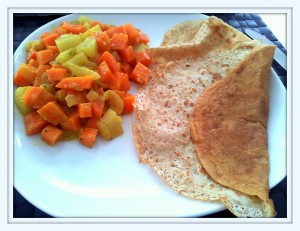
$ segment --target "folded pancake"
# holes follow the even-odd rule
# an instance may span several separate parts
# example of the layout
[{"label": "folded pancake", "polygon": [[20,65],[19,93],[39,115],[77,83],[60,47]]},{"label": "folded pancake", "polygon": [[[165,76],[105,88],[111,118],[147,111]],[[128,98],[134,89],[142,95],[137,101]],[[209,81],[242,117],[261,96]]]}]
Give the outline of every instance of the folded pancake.
[{"label": "folded pancake", "polygon": [[274,52],[274,46],[265,46],[247,56],[229,75],[204,90],[197,100],[191,122],[191,137],[196,145],[196,149],[201,163],[206,171],[216,182],[246,194],[257,196],[263,200],[269,199],[269,166],[268,143],[267,125],[269,108],[269,81],[272,59]]},{"label": "folded pancake", "polygon": [[[201,39],[197,34],[198,31],[202,31],[201,37],[205,36],[203,33],[203,31],[207,31],[207,29],[204,29],[204,27],[207,27],[205,20],[197,20],[193,21],[187,21],[174,26],[174,27],[167,31],[164,36],[164,40],[162,41],[161,46],[172,45],[172,46],[176,45],[180,45],[184,44],[188,42],[192,42],[195,38],[197,39]],[[202,26],[203,24],[203,28],[202,28],[201,29]]]},{"label": "folded pancake", "polygon": [[[216,84],[231,73],[239,73],[237,67],[248,57],[258,52],[266,46],[259,42],[251,40],[221,21],[213,17],[203,21],[199,27],[198,32],[195,25],[195,32],[202,37],[195,38],[191,36],[186,40],[182,38],[180,43],[173,45],[165,41],[164,45],[150,50],[153,61],[151,68],[152,72],[151,77],[147,85],[140,89],[136,97],[136,120],[133,126],[134,139],[140,162],[149,164],[165,183],[184,196],[198,200],[219,201],[223,202],[232,213],[239,217],[274,217],[274,206],[270,199],[263,200],[256,196],[246,194],[218,183],[206,172],[198,158],[195,146],[191,139],[190,122],[198,97],[208,86]],[[232,38],[227,38],[230,33]],[[190,43],[191,38],[195,41]]]},{"label": "folded pancake", "polygon": [[213,44],[217,46],[223,44],[232,45],[241,42],[243,43],[253,41],[245,35],[216,17],[212,16],[206,20],[202,20],[186,21],[176,25],[167,31],[164,36],[161,46],[171,46],[195,44],[200,43],[208,37],[215,40]]}]

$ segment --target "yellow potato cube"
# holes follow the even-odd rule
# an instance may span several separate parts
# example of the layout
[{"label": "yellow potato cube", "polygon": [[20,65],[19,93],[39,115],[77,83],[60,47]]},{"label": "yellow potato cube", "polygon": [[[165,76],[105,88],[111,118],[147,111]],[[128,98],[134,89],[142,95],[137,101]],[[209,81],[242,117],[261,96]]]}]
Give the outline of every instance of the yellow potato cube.
[{"label": "yellow potato cube", "polygon": [[77,45],[76,49],[77,53],[83,52],[87,57],[92,58],[97,54],[98,49],[97,44],[95,38],[91,37],[87,37],[83,42],[78,45]]},{"label": "yellow potato cube", "polygon": [[23,95],[27,89],[29,87],[18,87],[15,92],[14,95],[14,100],[16,105],[18,109],[22,115],[26,115],[30,113],[33,109],[25,104],[23,99]]},{"label": "yellow potato cube", "polygon": [[55,61],[56,61],[62,64],[64,63],[70,59],[76,54],[76,50],[74,48],[70,48],[62,52],[56,57]]},{"label": "yellow potato cube", "polygon": [[68,49],[76,46],[81,43],[81,40],[79,35],[73,34],[64,34],[60,36],[60,37],[55,40],[57,46],[60,52],[62,52]]},{"label": "yellow potato cube", "polygon": [[80,76],[93,75],[95,78],[95,80],[100,79],[100,75],[97,72],[90,69],[86,67],[77,65],[72,63],[68,63],[64,65],[66,66],[64,67],[67,67],[71,72],[73,76]]},{"label": "yellow potato cube", "polygon": [[122,119],[121,117],[117,115],[115,111],[111,109],[108,109],[98,123],[98,128],[100,136],[105,140],[110,140],[123,134],[124,132],[122,126]]}]

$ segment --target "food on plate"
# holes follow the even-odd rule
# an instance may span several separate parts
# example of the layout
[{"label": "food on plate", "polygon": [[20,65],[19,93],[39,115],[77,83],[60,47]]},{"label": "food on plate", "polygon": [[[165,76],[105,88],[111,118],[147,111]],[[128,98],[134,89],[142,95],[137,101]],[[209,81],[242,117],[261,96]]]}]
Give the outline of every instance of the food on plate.
[{"label": "food on plate", "polygon": [[[195,106],[201,104],[201,99],[197,100],[206,90],[212,88],[230,80],[238,78],[248,74],[247,70],[252,69],[253,79],[247,78],[252,84],[258,84],[267,83],[274,47],[262,44],[258,41],[253,41],[244,35],[215,17],[211,17],[206,20],[185,22],[175,26],[166,32],[162,46],[148,50],[152,56],[151,75],[147,84],[141,88],[136,97],[135,105],[136,109],[136,120],[133,126],[134,139],[140,162],[149,164],[156,173],[171,187],[181,194],[194,199],[214,201],[221,201],[234,214],[239,217],[273,217],[275,213],[273,203],[265,193],[254,193],[250,195],[234,187],[230,188],[214,179],[209,173],[198,157],[196,147],[199,143],[195,143],[191,140],[190,123],[192,118],[199,120],[197,113],[194,114]],[[265,129],[256,133],[262,135],[259,147],[262,151],[262,155],[266,157],[265,136]],[[236,104],[227,105],[232,112],[239,110],[236,106],[241,107],[242,102]],[[265,176],[268,171],[267,161],[261,165]],[[232,95],[231,91],[235,92],[235,88],[228,86],[227,94]],[[209,141],[216,146],[220,140],[213,140],[208,137]],[[254,109],[248,113],[254,116],[258,113]],[[215,124],[208,119],[200,122]],[[235,155],[241,154],[243,150],[236,150]],[[265,113],[260,120],[265,122]],[[182,30],[189,34],[182,36]],[[211,107],[206,106],[206,110],[210,112]],[[266,186],[265,177],[261,183]],[[264,57],[260,60],[252,57]],[[220,138],[226,139],[219,133]]]},{"label": "food on plate", "polygon": [[202,36],[205,35],[205,32],[202,28],[200,32],[200,29],[202,25],[203,25],[205,21],[201,19],[200,20],[188,21],[183,22],[178,24],[174,26],[165,33],[164,36],[162,43],[161,41],[161,46],[170,45],[181,45],[187,43],[185,42],[191,43],[196,42],[193,40],[197,39],[201,39]]},{"label": "food on plate", "polygon": [[[243,46],[245,46],[244,42],[253,42],[247,36],[241,33],[234,28],[227,25],[216,18],[212,16],[208,21],[202,20],[186,21],[178,24],[169,29],[164,35],[163,40],[160,46],[167,46],[197,44],[201,43],[209,37],[215,39],[210,36],[213,34],[217,34],[222,37],[220,43],[234,44],[242,43]],[[214,43],[214,46],[222,45]]]},{"label": "food on plate", "polygon": [[149,37],[129,23],[117,26],[101,23],[82,15],[76,22],[63,22],[52,31],[41,33],[40,39],[28,42],[26,46],[27,58],[25,62],[20,65],[14,76],[13,82],[16,87],[14,98],[17,108],[24,117],[25,133],[29,136],[40,133],[43,141],[50,145],[54,145],[66,137],[77,137],[80,143],[91,148],[99,135],[105,140],[110,140],[123,134],[122,119],[121,115],[133,112],[134,95],[130,94],[131,81],[141,84],[146,84],[150,76],[150,69],[148,68],[152,61],[147,49]]},{"label": "food on plate", "polygon": [[191,137],[196,145],[196,149],[201,163],[208,174],[218,183],[246,194],[256,196],[263,200],[269,199],[269,165],[268,142],[267,126],[269,106],[269,79],[271,68],[272,59],[274,52],[274,46],[266,46],[252,53],[237,66],[229,75],[206,88],[200,95],[195,105],[194,112],[191,119]]}]

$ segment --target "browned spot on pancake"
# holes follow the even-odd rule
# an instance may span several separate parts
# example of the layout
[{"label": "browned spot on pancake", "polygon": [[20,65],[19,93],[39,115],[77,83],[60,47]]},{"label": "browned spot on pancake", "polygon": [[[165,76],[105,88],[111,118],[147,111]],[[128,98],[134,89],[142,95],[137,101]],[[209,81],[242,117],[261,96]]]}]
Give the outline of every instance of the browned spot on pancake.
[{"label": "browned spot on pancake", "polygon": [[218,80],[222,79],[222,76],[218,73],[213,73],[213,79],[217,81]]}]

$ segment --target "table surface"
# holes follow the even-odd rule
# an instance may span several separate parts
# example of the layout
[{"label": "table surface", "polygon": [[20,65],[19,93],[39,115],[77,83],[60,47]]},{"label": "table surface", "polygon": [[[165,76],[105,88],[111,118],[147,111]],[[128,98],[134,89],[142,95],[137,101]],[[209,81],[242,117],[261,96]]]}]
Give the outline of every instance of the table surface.
[{"label": "table surface", "polygon": [[[209,15],[214,15],[222,19],[232,26],[242,31],[246,28],[251,28],[263,34],[271,40],[286,54],[286,15],[272,14],[264,15],[250,14],[206,14]],[[44,24],[66,14],[14,14],[13,20],[13,27],[14,39],[13,43],[15,51],[22,41],[32,32]],[[31,204],[14,188],[13,194],[14,210],[13,214],[14,218],[50,218],[51,216],[45,213]],[[287,218],[287,179],[286,177],[276,186],[270,190],[270,197],[274,203],[277,218]],[[274,61],[272,66],[280,78],[284,86],[286,87],[286,71],[282,68]],[[235,216],[227,210],[226,210],[206,216],[204,218],[234,218]],[[273,34],[272,30],[276,31],[276,36]],[[262,21],[266,19],[266,23]]]}]

